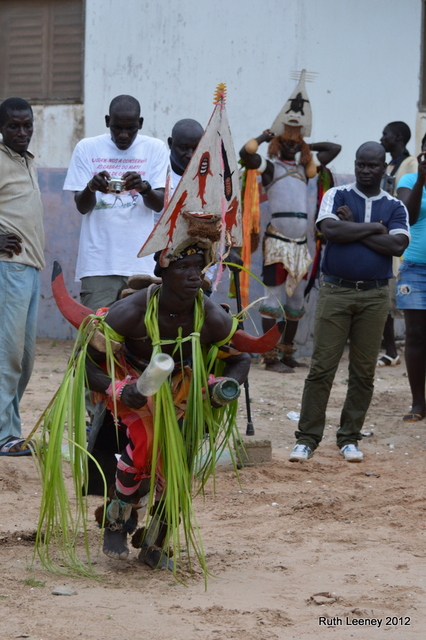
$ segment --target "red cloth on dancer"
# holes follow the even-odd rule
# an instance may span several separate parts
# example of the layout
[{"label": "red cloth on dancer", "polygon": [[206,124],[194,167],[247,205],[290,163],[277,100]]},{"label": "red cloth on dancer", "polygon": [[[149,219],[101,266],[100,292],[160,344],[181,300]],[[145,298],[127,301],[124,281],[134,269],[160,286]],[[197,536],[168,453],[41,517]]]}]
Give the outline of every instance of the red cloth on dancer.
[{"label": "red cloth on dancer", "polygon": [[[136,468],[140,477],[151,476],[151,470],[152,449],[154,430],[153,417],[151,407],[151,399],[140,409],[132,409],[116,398],[116,408],[117,416],[122,424],[126,427],[129,439],[134,447],[131,456],[134,468]],[[190,366],[184,366],[183,370],[177,371],[173,376],[171,383],[171,390],[177,417],[180,418],[185,412],[192,372]],[[129,384],[136,382],[140,374],[130,366],[121,353],[117,357],[119,365],[115,370],[116,380],[123,380],[129,375]],[[103,394],[95,394],[94,401],[101,399],[105,403],[108,410],[114,415],[114,402],[111,396]],[[161,459],[157,464],[157,471],[161,474]],[[106,364],[102,368],[106,371]]]},{"label": "red cloth on dancer", "polygon": [[[132,409],[119,400],[116,395],[116,414],[122,424],[126,427],[128,436],[134,448],[132,452],[132,458],[134,466],[141,475],[150,475],[151,471],[151,465],[153,434],[153,418],[149,402],[140,409]],[[138,372],[133,369],[126,361],[120,353],[117,357],[119,364],[115,369],[116,381],[122,381],[128,376],[128,385],[136,382],[139,376]],[[105,403],[108,410],[115,416],[114,399],[109,395],[94,393],[94,402],[100,400]],[[101,366],[106,372],[106,364]]]},{"label": "red cloth on dancer", "polygon": [[[263,266],[263,283],[267,286],[278,286],[282,284],[286,281],[288,273],[284,266],[281,262],[280,262],[269,265]],[[307,279],[307,272],[302,279],[305,280]]]},{"label": "red cloth on dancer", "polygon": [[[151,472],[152,444],[153,440],[153,419],[152,414],[147,404],[139,410],[131,409],[122,403],[117,401],[117,410],[120,421],[127,427],[127,434],[134,448],[132,454],[133,465],[141,476],[149,476]],[[114,408],[112,398],[111,398],[107,405],[108,409],[113,412]]]}]

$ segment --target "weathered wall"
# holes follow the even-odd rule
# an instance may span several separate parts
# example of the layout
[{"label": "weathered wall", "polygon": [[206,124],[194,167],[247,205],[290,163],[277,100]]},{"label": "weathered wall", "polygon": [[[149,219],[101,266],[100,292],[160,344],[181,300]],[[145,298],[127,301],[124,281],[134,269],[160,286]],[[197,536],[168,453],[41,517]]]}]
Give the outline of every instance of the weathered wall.
[{"label": "weathered wall", "polygon": [[[384,125],[391,120],[405,120],[415,132],[419,86],[421,19],[421,0],[275,0],[260,3],[256,0],[217,0],[203,4],[195,0],[165,0],[155,3],[145,0],[126,0],[124,16],[114,0],[86,0],[85,133],[90,136],[104,132],[104,116],[112,97],[121,93],[131,93],[140,100],[145,118],[144,132],[166,139],[175,121],[184,117],[193,117],[205,125],[211,113],[214,89],[220,81],[228,84],[227,110],[237,150],[249,138],[269,127],[295,85],[290,73],[303,68],[318,74],[315,81],[307,85],[313,111],[313,126],[311,140],[337,141],[343,145],[342,154],[333,162],[336,173],[352,173],[354,152],[361,142],[371,139],[379,140]],[[416,150],[412,141],[410,151]]]},{"label": "weathered wall", "polygon": [[80,284],[74,282],[81,214],[77,210],[74,203],[73,194],[62,190],[66,171],[62,169],[39,169],[39,181],[44,208],[45,248],[46,267],[41,273],[41,294],[38,323],[38,337],[45,337],[67,339],[74,337],[75,331],[59,312],[55,303],[51,289],[51,276],[53,263],[56,259],[62,266],[68,290],[74,298],[78,298]]},{"label": "weathered wall", "polygon": [[78,141],[84,136],[84,106],[80,105],[63,105],[33,106],[34,118],[34,133],[31,143],[31,151],[36,155],[38,167],[67,167],[73,150]]},{"label": "weathered wall", "polygon": [[145,121],[144,132],[166,140],[173,125],[180,118],[193,117],[205,125],[211,114],[213,93],[218,82],[226,82],[228,86],[228,114],[237,150],[250,137],[269,127],[295,85],[291,72],[304,68],[317,74],[315,81],[307,85],[313,111],[312,140],[337,141],[343,145],[343,150],[333,165],[337,174],[353,171],[353,153],[362,141],[379,138],[384,125],[391,120],[405,120],[413,130],[413,140],[408,147],[414,152],[426,127],[426,121],[418,112],[421,27],[421,0],[281,0],[267,0],[263,4],[255,0],[216,0],[207,4],[193,0],[165,0],[155,3],[145,0],[128,0],[121,6],[114,0],[86,0],[84,105],[55,105],[35,108],[36,124],[33,147],[42,167],[67,167],[76,140],[105,132],[104,116],[113,97],[121,93],[131,93],[140,100]]}]

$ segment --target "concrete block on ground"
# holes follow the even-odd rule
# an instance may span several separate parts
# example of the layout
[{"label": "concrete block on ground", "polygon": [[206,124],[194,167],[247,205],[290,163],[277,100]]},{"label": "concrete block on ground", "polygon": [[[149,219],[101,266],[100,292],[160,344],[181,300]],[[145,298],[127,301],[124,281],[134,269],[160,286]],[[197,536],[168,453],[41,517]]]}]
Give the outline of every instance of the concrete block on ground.
[{"label": "concrete block on ground", "polygon": [[236,456],[238,468],[262,465],[269,464],[272,459],[272,449],[270,440],[251,436],[240,436],[240,440],[236,447]]}]

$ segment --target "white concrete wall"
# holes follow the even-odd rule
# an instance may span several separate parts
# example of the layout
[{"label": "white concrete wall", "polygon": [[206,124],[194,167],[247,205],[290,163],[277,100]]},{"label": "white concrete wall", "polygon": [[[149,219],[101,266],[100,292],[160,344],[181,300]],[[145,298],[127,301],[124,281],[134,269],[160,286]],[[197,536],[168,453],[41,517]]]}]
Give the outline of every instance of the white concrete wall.
[{"label": "white concrete wall", "polygon": [[192,0],[130,0],[117,4],[116,0],[86,0],[85,105],[55,105],[35,108],[36,124],[32,147],[42,167],[67,167],[75,143],[82,137],[105,132],[104,117],[111,99],[121,93],[130,93],[140,100],[145,119],[144,132],[166,140],[175,121],[184,117],[193,117],[205,125],[212,111],[212,97],[217,83],[226,82],[228,86],[227,108],[236,148],[270,125],[295,85],[291,72],[304,68],[317,74],[315,82],[307,84],[313,110],[312,141],[328,140],[341,142],[343,150],[332,167],[337,173],[351,173],[355,148],[368,139],[379,139],[384,125],[391,120],[405,120],[412,129],[413,137],[409,147],[412,152],[418,151],[421,137],[426,129],[424,114],[418,114],[421,23],[421,0],[263,0],[211,0],[210,4]]},{"label": "white concrete wall", "polygon": [[[203,3],[198,0],[127,0],[121,4],[113,0],[86,0],[85,115],[85,136],[96,135],[105,131],[104,119],[110,100],[120,93],[130,93],[140,100],[145,119],[144,132],[166,140],[175,121],[184,117],[193,117],[205,125],[211,113],[213,93],[217,83],[226,82],[228,86],[227,108],[236,148],[269,126],[295,85],[290,72],[304,68],[318,74],[315,81],[307,86],[313,110],[312,141],[328,140],[340,142],[344,148],[332,167],[337,173],[352,173],[355,148],[368,139],[379,139],[384,125],[391,120],[405,120],[413,130],[413,139],[409,146],[413,153],[419,91],[421,20],[421,0],[263,0],[213,0]],[[418,117],[419,128],[425,121]]]},{"label": "white concrete wall", "polygon": [[58,168],[67,167],[73,150],[76,144],[84,135],[84,105],[68,105],[33,106],[34,118],[34,133],[30,148],[35,155],[39,167]]}]

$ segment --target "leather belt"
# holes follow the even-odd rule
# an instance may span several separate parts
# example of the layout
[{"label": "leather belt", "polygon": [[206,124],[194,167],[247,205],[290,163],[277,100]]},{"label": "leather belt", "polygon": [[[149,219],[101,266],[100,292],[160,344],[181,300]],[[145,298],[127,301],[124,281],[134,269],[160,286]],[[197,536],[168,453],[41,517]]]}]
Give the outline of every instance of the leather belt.
[{"label": "leather belt", "polygon": [[307,238],[304,239],[300,241],[296,241],[292,239],[283,237],[280,236],[267,231],[265,231],[264,236],[280,240],[286,242],[292,242],[298,245],[302,245],[307,243]]},{"label": "leather belt", "polygon": [[353,281],[347,280],[330,275],[324,274],[323,277],[323,281],[343,287],[348,288],[352,288],[358,290],[366,290],[383,287],[388,285],[388,279],[383,279],[367,281]]},{"label": "leather belt", "polygon": [[297,212],[275,212],[277,213],[273,213],[271,217],[274,218],[298,218],[307,219],[308,215],[307,213]]}]

